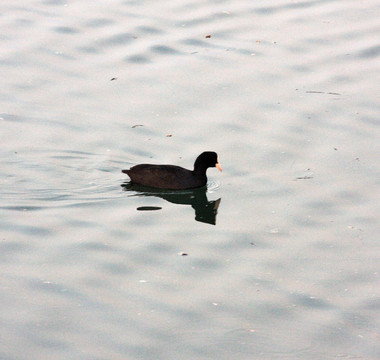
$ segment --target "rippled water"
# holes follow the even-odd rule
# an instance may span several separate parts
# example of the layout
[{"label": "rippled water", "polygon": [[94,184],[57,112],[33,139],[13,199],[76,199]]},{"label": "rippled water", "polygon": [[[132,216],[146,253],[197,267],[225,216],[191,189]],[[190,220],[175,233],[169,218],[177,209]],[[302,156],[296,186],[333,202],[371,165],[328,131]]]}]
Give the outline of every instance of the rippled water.
[{"label": "rippled water", "polygon": [[[378,0],[262,1],[100,1],[23,0],[0,4],[0,140],[0,215],[0,359],[375,359],[380,358],[379,216],[379,28],[380,8]],[[180,192],[158,191],[131,186],[121,170],[139,163],[169,163],[191,168],[196,156],[204,150],[218,151],[224,173],[209,169],[208,188]]]}]

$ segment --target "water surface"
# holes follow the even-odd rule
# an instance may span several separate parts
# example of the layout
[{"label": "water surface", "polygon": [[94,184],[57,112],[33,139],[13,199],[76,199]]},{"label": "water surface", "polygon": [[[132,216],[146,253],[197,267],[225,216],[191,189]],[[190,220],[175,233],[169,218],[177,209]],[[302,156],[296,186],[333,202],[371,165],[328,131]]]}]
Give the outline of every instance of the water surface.
[{"label": "water surface", "polygon": [[[32,358],[49,359],[376,359],[380,357],[379,289],[379,87],[379,1],[193,1],[96,1],[25,0],[0,5],[0,141],[0,231],[0,359],[8,360]],[[169,163],[191,168],[196,157],[205,149],[218,152],[224,172],[208,169],[208,188],[176,193],[132,188],[121,170],[139,163]]]}]

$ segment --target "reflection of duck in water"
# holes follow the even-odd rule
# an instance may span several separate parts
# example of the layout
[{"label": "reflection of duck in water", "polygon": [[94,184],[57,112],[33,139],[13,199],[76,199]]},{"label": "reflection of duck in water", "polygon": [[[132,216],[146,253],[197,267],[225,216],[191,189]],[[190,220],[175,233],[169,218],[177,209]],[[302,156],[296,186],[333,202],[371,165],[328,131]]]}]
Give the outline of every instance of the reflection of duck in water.
[{"label": "reflection of duck in water", "polygon": [[[121,185],[125,191],[132,191],[135,193],[131,196],[153,196],[158,197],[175,204],[186,205],[191,205],[195,212],[195,220],[197,221],[215,225],[217,212],[221,199],[213,201],[208,201],[206,194],[207,188],[205,187],[183,191],[170,191],[150,188],[128,182]],[[153,209],[149,207],[145,207],[146,210]]]},{"label": "reflection of duck in water", "polygon": [[207,184],[207,179],[206,172],[209,167],[215,167],[221,171],[222,171],[221,165],[219,163],[217,154],[214,152],[207,151],[198,156],[194,164],[194,168],[192,171],[175,165],[164,165],[142,164],[134,166],[128,170],[121,170],[128,175],[133,183],[160,189],[181,190],[203,187]]}]

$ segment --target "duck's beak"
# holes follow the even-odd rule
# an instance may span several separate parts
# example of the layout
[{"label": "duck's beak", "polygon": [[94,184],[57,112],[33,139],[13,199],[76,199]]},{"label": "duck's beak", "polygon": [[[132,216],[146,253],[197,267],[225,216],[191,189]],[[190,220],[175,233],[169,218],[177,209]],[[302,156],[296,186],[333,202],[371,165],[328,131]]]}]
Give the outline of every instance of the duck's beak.
[{"label": "duck's beak", "polygon": [[222,168],[220,164],[218,158],[217,160],[217,164],[216,162],[215,166],[218,170],[222,172]]}]

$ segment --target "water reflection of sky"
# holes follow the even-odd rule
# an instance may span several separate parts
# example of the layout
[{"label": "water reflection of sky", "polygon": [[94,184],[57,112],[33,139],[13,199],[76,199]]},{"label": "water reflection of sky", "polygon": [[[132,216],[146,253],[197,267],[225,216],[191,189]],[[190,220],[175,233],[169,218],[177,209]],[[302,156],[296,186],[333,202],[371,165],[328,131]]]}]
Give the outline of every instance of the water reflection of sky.
[{"label": "water reflection of sky", "polygon": [[[379,359],[379,186],[379,0],[313,1],[274,0],[258,1],[108,1],[20,0],[0,2],[0,72],[1,76],[0,99],[0,359],[69,359],[222,359]],[[218,152],[224,170],[222,174],[209,172],[209,188],[183,193],[161,193],[119,186],[126,180],[120,170],[144,162],[192,167],[195,156],[206,149]],[[221,183],[215,189],[213,178]]]}]

